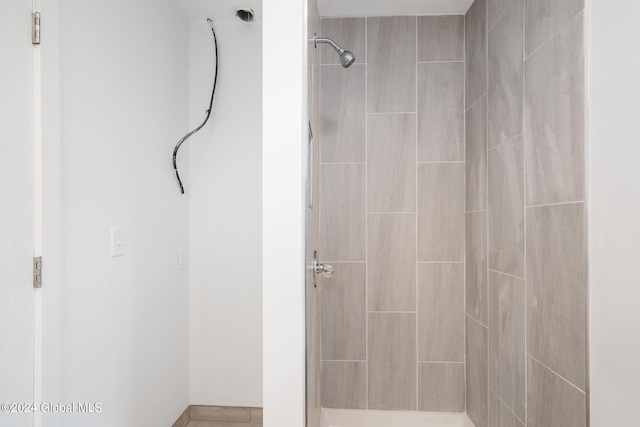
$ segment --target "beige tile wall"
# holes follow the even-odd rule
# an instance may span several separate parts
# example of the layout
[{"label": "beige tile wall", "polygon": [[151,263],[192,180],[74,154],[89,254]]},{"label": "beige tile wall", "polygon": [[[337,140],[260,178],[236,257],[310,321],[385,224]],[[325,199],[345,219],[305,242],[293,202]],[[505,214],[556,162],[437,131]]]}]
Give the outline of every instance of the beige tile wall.
[{"label": "beige tile wall", "polygon": [[477,427],[572,426],[587,426],[586,269],[586,246],[584,104],[583,0],[476,0],[466,16],[466,195],[466,288],[467,336],[466,357],[467,411]]},{"label": "beige tile wall", "polygon": [[[324,407],[461,412],[465,410],[465,260],[464,18],[460,16],[402,17],[322,19],[321,33],[354,52],[357,62],[346,71],[338,64],[336,55],[329,47],[321,47],[321,196],[320,242],[322,260],[335,266],[335,277],[322,281],[322,394]],[[479,152],[486,172],[486,149]]]}]

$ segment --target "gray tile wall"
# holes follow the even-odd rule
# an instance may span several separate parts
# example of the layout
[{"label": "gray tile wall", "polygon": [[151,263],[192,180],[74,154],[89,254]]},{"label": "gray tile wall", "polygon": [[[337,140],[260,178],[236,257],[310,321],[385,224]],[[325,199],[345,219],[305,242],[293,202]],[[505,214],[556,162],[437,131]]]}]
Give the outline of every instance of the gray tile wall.
[{"label": "gray tile wall", "polygon": [[[333,18],[321,20],[321,34],[354,51],[357,63],[345,71],[337,62],[334,51],[321,46],[321,129],[319,137],[321,149],[320,244],[322,260],[335,266],[335,277],[321,282],[323,355],[322,396],[325,407],[460,412],[465,411],[465,260],[464,16],[419,17]],[[486,174],[486,141],[479,141],[477,174]],[[477,191],[486,192],[486,185]]]},{"label": "gray tile wall", "polygon": [[467,411],[476,426],[504,427],[559,426],[583,427],[587,426],[586,259],[584,73],[583,0],[476,0],[465,17],[466,47],[466,311],[467,315],[466,372]]}]

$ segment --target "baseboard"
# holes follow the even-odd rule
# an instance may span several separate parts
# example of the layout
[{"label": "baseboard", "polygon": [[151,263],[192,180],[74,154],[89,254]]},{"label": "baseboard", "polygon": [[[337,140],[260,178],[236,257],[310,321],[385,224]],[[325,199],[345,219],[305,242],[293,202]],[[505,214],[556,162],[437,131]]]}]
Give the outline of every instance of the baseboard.
[{"label": "baseboard", "polygon": [[252,423],[262,423],[263,419],[263,408],[245,407],[216,406],[200,405],[190,405],[175,422],[172,427],[186,427],[190,421],[206,421],[229,422]]},{"label": "baseboard", "polygon": [[186,427],[191,420],[190,415],[190,407],[187,407],[185,410],[176,421],[173,425],[172,427]]}]

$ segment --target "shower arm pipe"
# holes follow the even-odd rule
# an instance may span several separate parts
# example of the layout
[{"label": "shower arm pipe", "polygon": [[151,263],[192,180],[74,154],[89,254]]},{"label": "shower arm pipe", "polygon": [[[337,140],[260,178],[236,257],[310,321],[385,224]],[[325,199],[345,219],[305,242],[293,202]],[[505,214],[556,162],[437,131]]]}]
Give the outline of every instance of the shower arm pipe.
[{"label": "shower arm pipe", "polygon": [[321,43],[325,43],[330,45],[331,46],[340,54],[344,53],[345,49],[341,47],[335,42],[332,39],[328,38],[322,38],[314,37],[314,41],[317,48],[317,44]]},{"label": "shower arm pipe", "polygon": [[214,81],[210,100],[208,109],[206,111],[206,115],[203,122],[197,127],[185,135],[176,145],[173,152],[173,166],[177,181],[180,187],[181,195],[185,193],[184,187],[180,177],[177,165],[177,156],[180,148],[190,137],[202,129],[206,124],[211,116],[218,77],[218,66],[219,60],[217,39],[212,20],[208,18],[207,21],[212,31],[214,42],[215,60]]}]

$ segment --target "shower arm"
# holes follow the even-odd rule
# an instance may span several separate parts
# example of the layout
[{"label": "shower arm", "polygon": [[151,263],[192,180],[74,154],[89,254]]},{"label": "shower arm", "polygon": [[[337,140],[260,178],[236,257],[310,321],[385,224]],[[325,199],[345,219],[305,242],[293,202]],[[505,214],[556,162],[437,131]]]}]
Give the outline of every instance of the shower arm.
[{"label": "shower arm", "polygon": [[208,18],[207,21],[208,22],[212,32],[214,41],[215,59],[215,66],[213,87],[209,104],[204,121],[197,127],[185,135],[177,144],[174,149],[172,158],[175,175],[180,188],[181,194],[185,193],[184,187],[180,177],[177,165],[177,154],[182,145],[193,135],[202,129],[206,124],[211,116],[218,77],[218,48],[217,39],[212,20]]},{"label": "shower arm", "polygon": [[345,49],[341,47],[335,42],[332,39],[328,38],[319,38],[314,36],[314,41],[316,48],[318,43],[324,43],[328,44],[334,48],[340,55],[345,52]]}]

